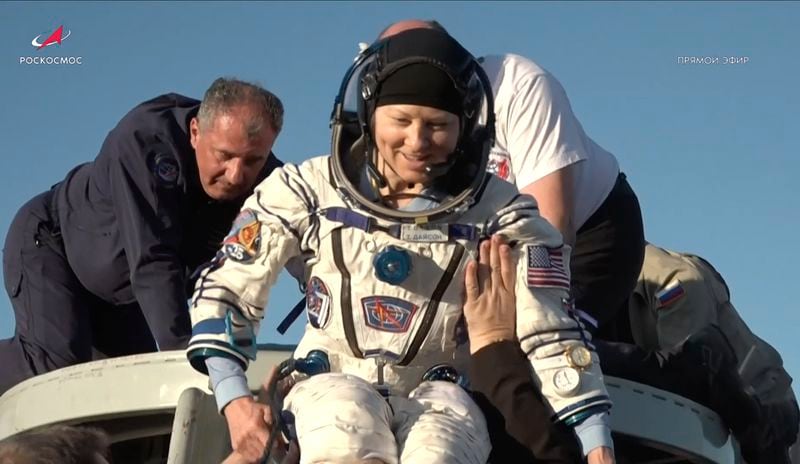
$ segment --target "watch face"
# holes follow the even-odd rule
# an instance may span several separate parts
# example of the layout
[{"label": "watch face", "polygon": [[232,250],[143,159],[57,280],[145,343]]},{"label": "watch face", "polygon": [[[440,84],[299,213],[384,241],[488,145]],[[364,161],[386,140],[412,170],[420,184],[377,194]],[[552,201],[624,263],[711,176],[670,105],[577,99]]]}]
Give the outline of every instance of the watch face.
[{"label": "watch face", "polygon": [[580,385],[580,375],[578,371],[572,368],[562,368],[556,372],[553,378],[553,383],[557,393],[561,396],[567,396],[575,392]]},{"label": "watch face", "polygon": [[573,346],[568,349],[567,354],[568,363],[573,367],[581,368],[586,368],[592,364],[592,359],[591,352],[584,346],[581,345],[577,346]]}]

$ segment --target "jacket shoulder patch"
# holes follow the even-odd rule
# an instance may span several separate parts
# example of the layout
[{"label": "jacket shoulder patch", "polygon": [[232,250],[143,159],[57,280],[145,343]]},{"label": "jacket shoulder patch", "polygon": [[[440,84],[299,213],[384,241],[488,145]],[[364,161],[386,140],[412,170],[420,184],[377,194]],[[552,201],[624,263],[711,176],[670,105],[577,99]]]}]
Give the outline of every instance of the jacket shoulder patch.
[{"label": "jacket shoulder patch", "polygon": [[660,291],[656,293],[655,297],[656,299],[657,309],[662,309],[671,305],[680,299],[685,295],[685,291],[680,280],[676,279]]}]

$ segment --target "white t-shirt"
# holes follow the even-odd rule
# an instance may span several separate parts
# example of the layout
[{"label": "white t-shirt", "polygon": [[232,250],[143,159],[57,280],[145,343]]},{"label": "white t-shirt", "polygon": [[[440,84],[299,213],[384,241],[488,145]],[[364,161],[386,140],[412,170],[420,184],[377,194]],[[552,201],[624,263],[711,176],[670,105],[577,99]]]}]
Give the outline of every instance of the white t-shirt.
[{"label": "white t-shirt", "polygon": [[527,58],[517,55],[507,54],[482,58],[482,65],[491,82],[495,99],[496,129],[496,142],[491,152],[488,167],[489,171],[517,185],[521,189],[555,171],[576,163],[574,186],[575,205],[572,217],[576,230],[582,226],[604,201],[612,189],[619,173],[619,166],[616,158],[588,137],[573,113],[566,93],[556,78]]}]

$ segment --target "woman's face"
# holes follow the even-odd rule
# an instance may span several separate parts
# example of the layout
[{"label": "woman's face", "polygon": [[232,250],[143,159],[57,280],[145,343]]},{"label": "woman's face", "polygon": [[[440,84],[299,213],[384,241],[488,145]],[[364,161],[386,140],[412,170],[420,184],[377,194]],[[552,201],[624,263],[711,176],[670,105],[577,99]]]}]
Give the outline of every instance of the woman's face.
[{"label": "woman's face", "polygon": [[428,185],[433,179],[426,171],[426,167],[446,162],[449,156],[455,149],[459,134],[459,117],[446,111],[424,106],[398,104],[381,106],[375,110],[374,127],[374,136],[377,149],[383,162],[379,168],[388,182],[391,190],[395,191],[418,190],[408,184]]}]

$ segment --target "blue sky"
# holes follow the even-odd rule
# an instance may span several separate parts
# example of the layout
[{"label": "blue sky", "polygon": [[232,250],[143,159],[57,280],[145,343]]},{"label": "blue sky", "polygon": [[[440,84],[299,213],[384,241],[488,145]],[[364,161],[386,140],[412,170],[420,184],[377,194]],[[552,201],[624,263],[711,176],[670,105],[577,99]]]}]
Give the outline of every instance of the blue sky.
[{"label": "blue sky", "polygon": [[[706,256],[727,279],[736,307],[755,332],[778,347],[792,375],[800,378],[798,281],[800,200],[798,147],[800,94],[796,48],[800,40],[800,4],[731,2],[685,3],[586,2],[556,3],[487,2],[399,3],[381,2],[203,3],[2,3],[0,9],[0,130],[6,174],[0,188],[0,236],[4,237],[14,213],[25,201],[59,181],[74,165],[94,158],[106,134],[124,113],[141,101],[172,90],[199,98],[213,79],[223,74],[258,81],[279,95],[287,108],[286,123],[274,151],[284,160],[296,162],[329,151],[328,119],[336,90],[361,41],[370,41],[388,22],[411,17],[437,19],[474,54],[515,52],[532,58],[560,79],[586,132],[617,157],[642,202],[647,238],[656,244]],[[273,328],[300,297],[295,285],[284,276],[273,291],[260,342],[295,343],[303,327],[298,323],[282,338]],[[63,24],[72,34],[62,45],[35,51],[30,40]],[[25,56],[81,56],[81,65],[27,65],[18,63]],[[0,338],[13,334],[13,316],[6,295],[0,296]],[[717,64],[682,64],[683,57],[717,57]],[[739,64],[724,64],[724,57],[739,57]]]}]

